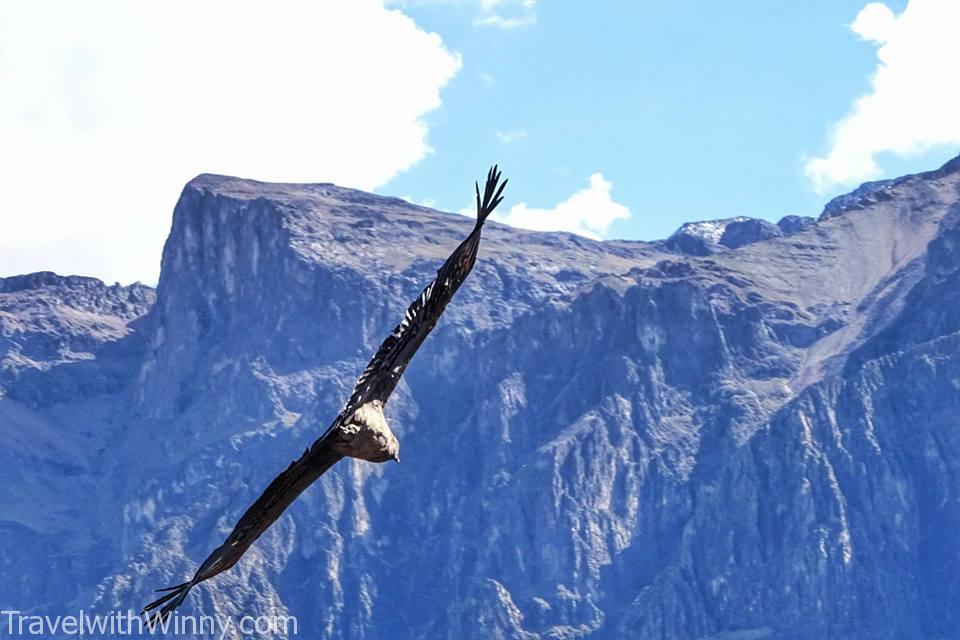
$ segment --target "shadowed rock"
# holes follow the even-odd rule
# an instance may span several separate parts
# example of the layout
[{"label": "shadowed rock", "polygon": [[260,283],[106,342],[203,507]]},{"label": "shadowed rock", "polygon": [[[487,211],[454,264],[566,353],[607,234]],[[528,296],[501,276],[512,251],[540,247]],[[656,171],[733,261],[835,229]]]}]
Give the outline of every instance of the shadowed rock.
[{"label": "shadowed rock", "polygon": [[[960,624],[959,430],[960,326],[956,313],[959,180],[955,161],[940,171],[906,177],[852,198],[815,222],[746,225],[771,236],[730,248],[720,243],[732,223],[687,234],[706,249],[701,257],[665,243],[608,242],[489,226],[475,270],[397,388],[386,416],[404,448],[404,462],[383,473],[377,464],[341,463],[307,491],[211,590],[199,586],[194,613],[294,614],[301,634],[321,638],[830,638],[848,640],[952,637]],[[472,224],[472,220],[330,185],[279,185],[204,175],[186,185],[175,213],[155,302],[114,315],[97,307],[69,329],[77,340],[116,345],[132,371],[119,386],[80,392],[85,362],[101,361],[96,343],[75,363],[53,351],[34,351],[37,366],[8,368],[2,386],[30,402],[0,397],[0,564],[0,600],[10,606],[125,608],[142,603],[151,587],[194,569],[289,458],[320,434],[383,335]],[[68,343],[62,329],[41,324],[75,294],[55,284],[0,295],[0,319]]]}]

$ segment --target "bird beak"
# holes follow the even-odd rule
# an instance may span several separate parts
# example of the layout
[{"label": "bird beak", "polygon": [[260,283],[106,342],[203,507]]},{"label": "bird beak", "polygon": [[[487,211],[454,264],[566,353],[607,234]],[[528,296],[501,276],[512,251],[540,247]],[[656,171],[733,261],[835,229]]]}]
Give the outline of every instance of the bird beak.
[{"label": "bird beak", "polygon": [[395,453],[393,457],[393,460],[398,463],[400,462],[399,453]]}]

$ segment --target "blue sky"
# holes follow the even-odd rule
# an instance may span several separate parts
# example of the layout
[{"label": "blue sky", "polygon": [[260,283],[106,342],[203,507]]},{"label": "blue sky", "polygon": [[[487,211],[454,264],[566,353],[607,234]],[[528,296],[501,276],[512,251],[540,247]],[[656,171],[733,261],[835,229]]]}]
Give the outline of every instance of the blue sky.
[{"label": "blue sky", "polygon": [[684,221],[740,215],[777,219],[786,214],[817,215],[829,198],[862,182],[937,167],[960,151],[960,83],[955,82],[956,35],[960,30],[960,0],[843,0],[696,2],[505,0],[288,0],[267,6],[252,0],[168,0],[164,3],[42,1],[0,4],[0,170],[5,179],[0,241],[0,276],[39,270],[93,275],[112,282],[156,281],[172,210],[183,184],[198,173],[219,173],[269,181],[327,182],[394,195],[453,212],[470,206],[472,181],[497,161],[512,180],[499,219],[526,228],[572,231],[597,238],[665,238]]},{"label": "blue sky", "polygon": [[[586,185],[588,175],[599,171],[612,185],[612,198],[628,207],[633,215],[610,225],[607,237],[650,239],[664,237],[688,220],[743,215],[776,219],[787,214],[818,215],[826,199],[851,187],[837,184],[823,193],[816,193],[803,171],[804,159],[825,151],[831,126],[845,114],[857,97],[867,92],[876,62],[876,46],[858,39],[849,27],[865,3],[845,0],[810,0],[803,3],[743,0],[736,3],[584,2],[539,2],[535,23],[507,30],[475,25],[461,5],[436,3],[407,4],[403,9],[424,27],[440,33],[451,48],[463,54],[463,69],[444,92],[444,107],[429,116],[433,154],[377,191],[409,195],[449,210],[464,206],[463,176],[479,173],[489,158],[499,160],[512,178],[510,198],[549,208]],[[956,147],[946,146],[907,157],[883,155],[884,176],[934,168],[957,153]],[[523,133],[507,144],[497,139],[496,132]],[[899,13],[906,2],[888,4]]]}]

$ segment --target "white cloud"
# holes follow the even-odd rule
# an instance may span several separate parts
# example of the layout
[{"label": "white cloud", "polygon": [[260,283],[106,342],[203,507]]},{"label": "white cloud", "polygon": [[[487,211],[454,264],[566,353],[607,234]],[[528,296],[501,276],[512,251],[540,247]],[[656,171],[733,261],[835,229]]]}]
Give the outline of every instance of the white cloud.
[{"label": "white cloud", "polygon": [[514,29],[535,24],[537,19],[536,12],[537,0],[386,0],[388,5],[402,7],[422,5],[450,5],[458,7],[472,6],[476,8],[473,20],[473,25],[495,27],[503,29]]},{"label": "white cloud", "polygon": [[878,153],[889,152],[901,155],[917,154],[939,146],[960,144],[960,84],[956,80],[956,35],[960,19],[960,3],[956,0],[910,0],[903,12],[897,16],[885,3],[867,3],[850,27],[861,39],[878,44],[878,63],[871,81],[871,92],[857,99],[850,112],[834,126],[829,150],[825,156],[808,160],[804,170],[815,188],[821,192],[837,185],[847,185],[879,177],[882,171],[876,160]]},{"label": "white cloud", "polygon": [[490,90],[495,86],[496,82],[495,77],[491,74],[487,72],[480,72],[479,77],[481,85],[484,89]]},{"label": "white cloud", "polygon": [[536,0],[480,0],[480,12],[474,20],[474,25],[485,26],[491,26],[503,29],[513,29],[536,24]]},{"label": "white cloud", "polygon": [[[578,191],[551,209],[530,208],[524,203],[515,204],[508,212],[501,214],[497,212],[492,215],[493,219],[510,225],[532,230],[547,231],[565,231],[596,239],[603,238],[613,221],[630,218],[631,213],[627,207],[614,201],[611,196],[612,183],[604,179],[600,172],[590,175],[589,186]],[[468,215],[475,215],[471,208]]]},{"label": "white cloud", "polygon": [[460,56],[448,50],[438,35],[423,31],[408,17],[373,0],[305,1],[278,4],[265,11],[260,3],[235,1],[138,3],[117,0],[92,3],[40,0],[0,5],[0,174],[3,178],[3,208],[0,217],[0,275],[43,269],[100,276],[109,280],[155,280],[172,209],[183,183],[200,172],[216,172],[266,180],[328,181],[370,190],[418,162],[429,152],[424,115],[441,106],[440,91],[461,68]]},{"label": "white cloud", "polygon": [[507,131],[495,131],[495,137],[503,144],[509,144],[513,142],[524,138],[527,136],[527,132],[522,129],[515,129]]},{"label": "white cloud", "polygon": [[403,200],[411,204],[429,208],[434,209],[436,208],[437,204],[435,199],[431,199],[429,198],[421,200],[415,198],[411,195],[405,195],[400,197]]},{"label": "white cloud", "polygon": [[881,2],[874,2],[865,6],[857,16],[850,28],[863,39],[880,44],[887,42],[896,29],[897,16],[889,7]]}]

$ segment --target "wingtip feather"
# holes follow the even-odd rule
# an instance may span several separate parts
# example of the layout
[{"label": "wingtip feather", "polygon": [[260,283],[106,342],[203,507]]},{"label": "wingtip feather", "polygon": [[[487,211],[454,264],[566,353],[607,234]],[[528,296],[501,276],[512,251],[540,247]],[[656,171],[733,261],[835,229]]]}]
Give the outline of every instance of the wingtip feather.
[{"label": "wingtip feather", "polygon": [[481,198],[479,190],[479,185],[475,181],[475,185],[477,204],[477,211],[478,225],[482,225],[487,218],[502,201],[502,194],[506,185],[509,180],[504,180],[501,184],[500,179],[502,174],[499,169],[497,164],[493,164],[490,168],[487,175],[483,197]]},{"label": "wingtip feather", "polygon": [[[148,614],[147,624],[152,628],[156,627],[170,616],[174,610],[181,606],[190,590],[194,586],[194,582],[186,582],[175,586],[158,589],[157,592],[168,592],[159,598],[146,605],[140,613],[141,615]],[[159,610],[151,614],[150,612],[162,606]]]}]

